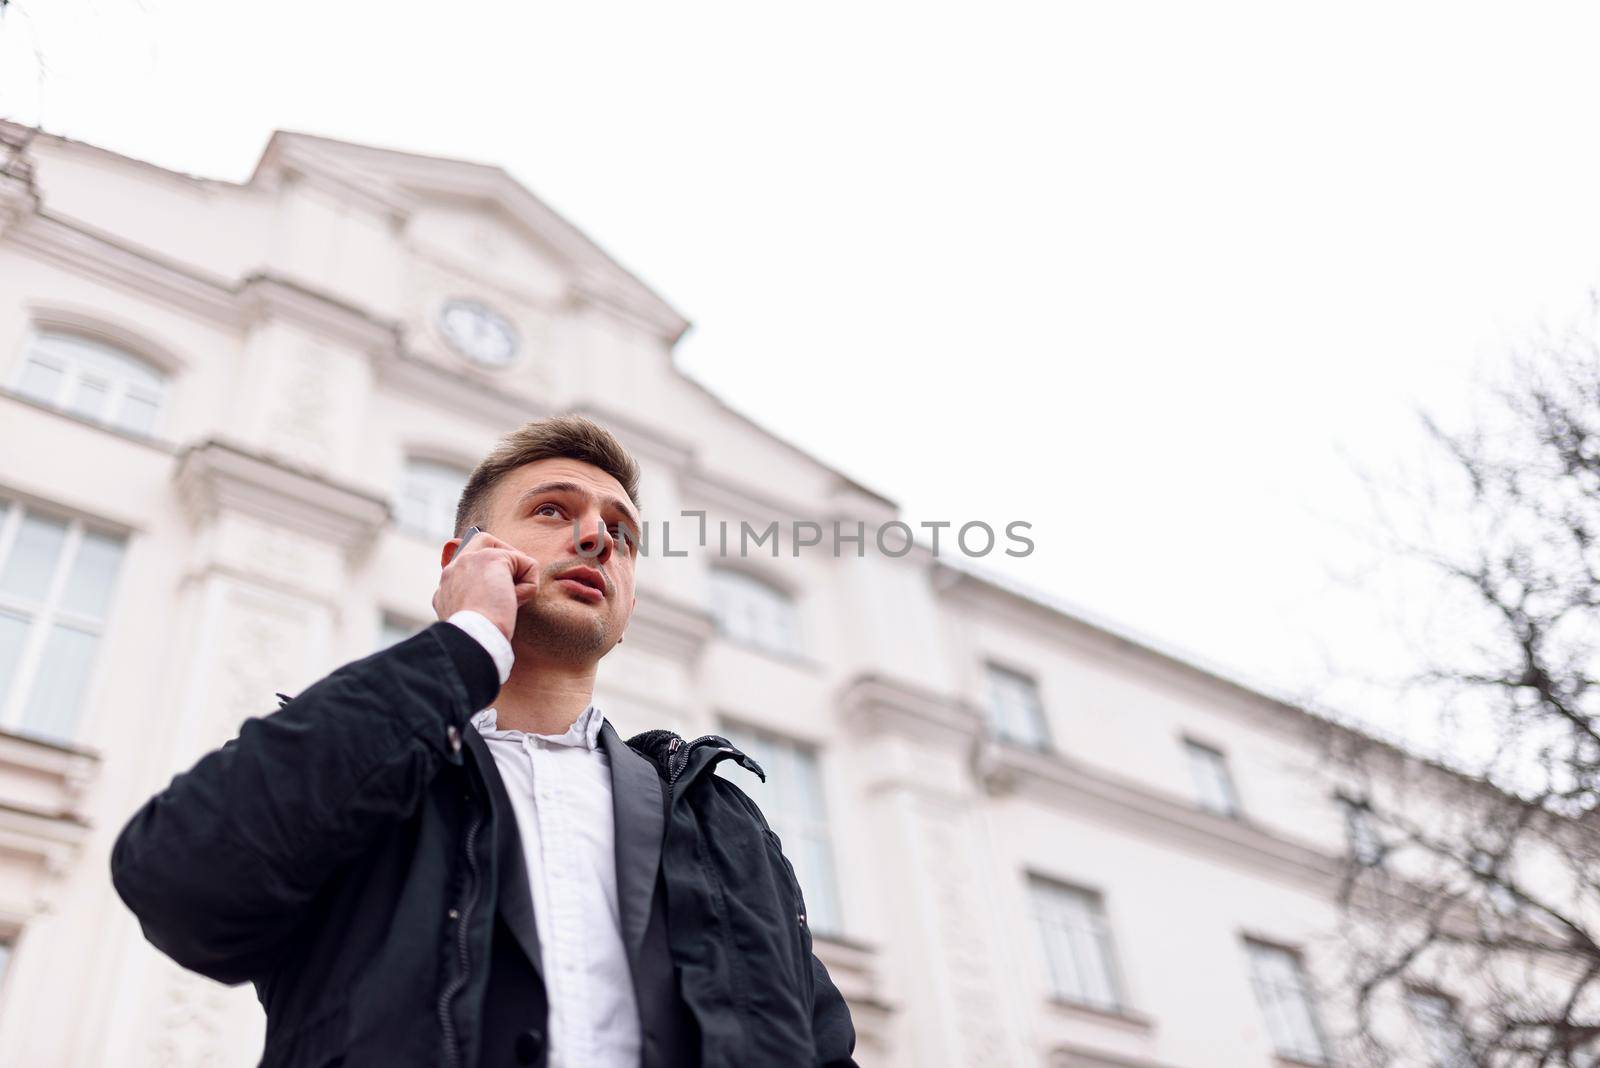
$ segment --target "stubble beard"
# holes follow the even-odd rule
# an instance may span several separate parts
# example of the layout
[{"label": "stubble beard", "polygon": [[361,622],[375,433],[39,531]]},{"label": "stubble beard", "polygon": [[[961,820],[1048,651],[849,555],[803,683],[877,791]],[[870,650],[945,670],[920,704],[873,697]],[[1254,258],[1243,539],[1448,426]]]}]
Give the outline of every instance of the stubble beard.
[{"label": "stubble beard", "polygon": [[607,650],[607,619],[604,613],[576,603],[566,606],[551,606],[536,600],[519,608],[514,631],[518,645],[538,650],[540,656],[562,661],[591,662],[598,660]]}]

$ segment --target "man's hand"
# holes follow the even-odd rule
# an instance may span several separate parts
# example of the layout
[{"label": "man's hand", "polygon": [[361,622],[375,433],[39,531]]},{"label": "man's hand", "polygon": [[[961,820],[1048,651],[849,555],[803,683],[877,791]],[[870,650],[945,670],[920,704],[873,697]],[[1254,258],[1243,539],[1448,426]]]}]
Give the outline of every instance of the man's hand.
[{"label": "man's hand", "polygon": [[508,640],[512,639],[518,607],[531,601],[538,591],[540,566],[537,560],[485,532],[478,532],[464,549],[459,549],[442,572],[432,603],[439,619],[444,620],[457,611],[468,609],[479,612],[496,625]]}]

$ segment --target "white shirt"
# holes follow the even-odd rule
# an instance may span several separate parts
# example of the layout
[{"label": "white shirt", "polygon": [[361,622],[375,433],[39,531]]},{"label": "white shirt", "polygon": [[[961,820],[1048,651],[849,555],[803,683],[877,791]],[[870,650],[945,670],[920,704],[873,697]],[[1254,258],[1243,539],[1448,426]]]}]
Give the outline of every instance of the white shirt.
[{"label": "white shirt", "polygon": [[[621,929],[616,878],[614,813],[609,759],[597,740],[604,721],[601,711],[591,704],[563,735],[543,735],[496,728],[496,709],[483,709],[471,719],[496,761],[515,815],[532,896],[548,1002],[549,1068],[636,1068],[640,1062],[641,1026]],[[509,675],[513,653],[503,634],[481,614],[463,610],[448,619],[478,640],[494,657],[503,683]]]}]

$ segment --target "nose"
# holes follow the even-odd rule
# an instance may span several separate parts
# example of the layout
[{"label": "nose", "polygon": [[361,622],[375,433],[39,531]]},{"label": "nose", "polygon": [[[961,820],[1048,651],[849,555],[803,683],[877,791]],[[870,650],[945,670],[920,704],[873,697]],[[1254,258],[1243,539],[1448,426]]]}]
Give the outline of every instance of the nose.
[{"label": "nose", "polygon": [[602,517],[597,514],[592,516],[586,516],[575,533],[575,543],[577,551],[580,556],[597,564],[604,564],[614,552],[615,540],[607,528]]}]

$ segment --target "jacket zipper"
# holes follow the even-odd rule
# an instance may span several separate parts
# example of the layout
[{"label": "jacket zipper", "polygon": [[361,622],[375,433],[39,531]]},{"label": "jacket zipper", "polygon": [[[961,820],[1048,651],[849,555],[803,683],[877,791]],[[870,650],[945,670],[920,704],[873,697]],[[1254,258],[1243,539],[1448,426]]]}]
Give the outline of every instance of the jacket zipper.
[{"label": "jacket zipper", "polygon": [[[465,856],[468,872],[467,886],[460,908],[450,910],[450,917],[456,924],[456,946],[459,971],[440,992],[437,1009],[445,1041],[448,1065],[456,1066],[460,1064],[460,1050],[450,1003],[467,982],[469,965],[468,931],[470,918],[477,894],[477,865],[475,853],[475,842],[482,820],[482,812],[475,808],[465,836]],[[470,792],[465,795],[469,805],[472,799]]]},{"label": "jacket zipper", "polygon": [[688,742],[675,734],[668,745],[668,788],[673,787],[688,766],[693,750],[703,745],[716,743],[719,749],[732,753],[748,762],[748,766],[765,782],[765,774],[753,760],[732,746],[725,738],[715,735],[705,735]]}]

